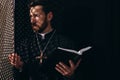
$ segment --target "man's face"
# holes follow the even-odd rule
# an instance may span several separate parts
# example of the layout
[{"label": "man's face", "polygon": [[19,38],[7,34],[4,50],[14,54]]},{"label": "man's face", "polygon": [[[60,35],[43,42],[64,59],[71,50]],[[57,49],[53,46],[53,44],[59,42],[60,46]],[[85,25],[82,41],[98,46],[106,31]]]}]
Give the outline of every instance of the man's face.
[{"label": "man's face", "polygon": [[40,6],[34,6],[36,7],[31,7],[30,10],[30,16],[32,27],[33,30],[36,31],[43,32],[44,30],[48,25],[47,15],[45,13],[42,8],[44,7]]}]

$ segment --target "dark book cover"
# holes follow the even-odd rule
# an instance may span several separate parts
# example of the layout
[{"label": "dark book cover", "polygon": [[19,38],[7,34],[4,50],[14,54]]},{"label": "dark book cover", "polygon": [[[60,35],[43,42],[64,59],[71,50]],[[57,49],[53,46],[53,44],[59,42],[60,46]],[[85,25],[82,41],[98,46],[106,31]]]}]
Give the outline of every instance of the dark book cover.
[{"label": "dark book cover", "polygon": [[71,60],[76,64],[77,61],[82,57],[82,53],[90,49],[92,47],[89,47],[83,48],[78,51],[64,48],[58,47],[52,54],[48,56],[45,62],[45,64],[49,66],[54,68],[55,67],[57,63],[62,62],[65,64],[67,64],[69,67],[69,60]]}]

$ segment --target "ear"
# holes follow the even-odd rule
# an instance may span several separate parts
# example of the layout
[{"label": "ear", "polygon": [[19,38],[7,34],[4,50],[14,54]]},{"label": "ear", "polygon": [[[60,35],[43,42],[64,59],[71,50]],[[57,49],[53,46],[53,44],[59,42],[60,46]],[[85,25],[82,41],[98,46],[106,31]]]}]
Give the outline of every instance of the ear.
[{"label": "ear", "polygon": [[51,12],[50,11],[47,15],[47,20],[50,21],[51,21],[53,17],[53,13]]}]

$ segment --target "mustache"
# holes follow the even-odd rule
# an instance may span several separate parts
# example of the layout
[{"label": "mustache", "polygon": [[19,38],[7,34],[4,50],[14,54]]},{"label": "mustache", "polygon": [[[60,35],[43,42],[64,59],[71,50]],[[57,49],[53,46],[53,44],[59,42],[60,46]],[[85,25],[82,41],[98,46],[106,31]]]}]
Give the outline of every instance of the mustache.
[{"label": "mustache", "polygon": [[37,24],[35,23],[31,23],[32,26],[37,26]]}]

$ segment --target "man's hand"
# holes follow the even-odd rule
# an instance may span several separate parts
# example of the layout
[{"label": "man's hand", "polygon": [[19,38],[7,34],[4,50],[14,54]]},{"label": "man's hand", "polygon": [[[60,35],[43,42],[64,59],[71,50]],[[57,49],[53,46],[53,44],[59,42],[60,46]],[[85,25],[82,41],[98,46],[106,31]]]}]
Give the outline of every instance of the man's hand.
[{"label": "man's hand", "polygon": [[69,60],[69,64],[70,66],[67,65],[61,62],[60,62],[57,64],[56,65],[55,69],[63,75],[63,76],[70,77],[74,74],[75,69],[79,66],[81,60],[78,60],[78,61],[75,65],[72,60]]},{"label": "man's hand", "polygon": [[21,60],[20,56],[19,56],[15,53],[11,53],[13,54],[9,54],[8,57],[11,64],[12,65],[18,69],[21,69],[23,65],[23,62]]}]

